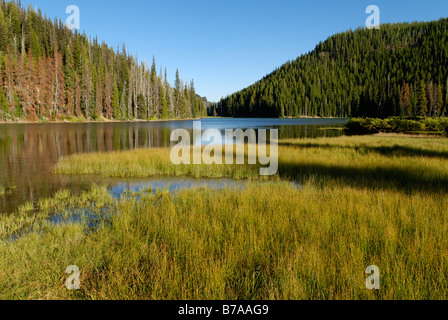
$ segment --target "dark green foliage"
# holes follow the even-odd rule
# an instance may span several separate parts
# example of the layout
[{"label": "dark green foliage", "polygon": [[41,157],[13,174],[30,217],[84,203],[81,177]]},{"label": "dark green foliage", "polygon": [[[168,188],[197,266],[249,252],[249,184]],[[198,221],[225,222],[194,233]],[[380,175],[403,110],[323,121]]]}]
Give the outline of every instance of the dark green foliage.
[{"label": "dark green foliage", "polygon": [[447,136],[448,136],[448,119],[446,118],[440,120],[440,124],[443,129],[444,134]]},{"label": "dark green foliage", "polygon": [[[310,116],[333,117],[381,117],[398,116],[406,114],[414,116],[427,115],[428,111],[435,116],[441,110],[441,115],[447,114],[445,96],[445,107],[439,105],[443,99],[435,95],[447,92],[448,62],[448,19],[442,19],[436,22],[392,24],[382,25],[380,30],[369,30],[364,28],[334,35],[317,46],[313,51],[287,63],[250,87],[222,99],[214,108],[220,116],[253,117],[287,117]],[[406,110],[399,104],[406,100]],[[404,84],[410,89],[401,90]],[[431,83],[434,89],[427,91]],[[434,106],[430,106],[430,101],[435,101]]]},{"label": "dark green foliage", "polygon": [[448,118],[417,118],[413,119],[395,118],[382,119],[374,118],[353,118],[346,124],[346,133],[350,135],[358,135],[382,133],[415,133],[448,134]]}]

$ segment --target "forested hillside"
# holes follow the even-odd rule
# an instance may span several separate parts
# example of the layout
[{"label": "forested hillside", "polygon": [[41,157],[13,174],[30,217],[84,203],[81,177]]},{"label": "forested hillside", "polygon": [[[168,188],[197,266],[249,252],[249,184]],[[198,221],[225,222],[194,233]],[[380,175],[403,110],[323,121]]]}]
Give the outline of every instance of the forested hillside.
[{"label": "forested hillside", "polygon": [[154,59],[151,67],[127,53],[125,47],[116,51],[105,44],[89,38],[84,34],[74,33],[57,20],[51,21],[40,12],[35,12],[31,7],[26,10],[19,4],[0,0],[0,120],[10,120],[27,119],[35,121],[40,120],[61,120],[75,117],[82,120],[101,119],[130,119],[181,118],[198,117],[206,114],[206,108],[203,100],[196,95],[193,81],[184,84],[177,71],[174,88],[168,83],[166,72],[158,72]]},{"label": "forested hillside", "polygon": [[335,35],[318,45],[313,51],[287,63],[255,84],[222,100],[215,107],[211,114],[240,117],[247,116],[255,117],[310,116],[336,117],[359,116],[379,117],[396,116],[437,116],[447,114],[448,96],[448,19],[442,19],[434,22],[405,24],[381,25],[380,30],[359,29]]}]

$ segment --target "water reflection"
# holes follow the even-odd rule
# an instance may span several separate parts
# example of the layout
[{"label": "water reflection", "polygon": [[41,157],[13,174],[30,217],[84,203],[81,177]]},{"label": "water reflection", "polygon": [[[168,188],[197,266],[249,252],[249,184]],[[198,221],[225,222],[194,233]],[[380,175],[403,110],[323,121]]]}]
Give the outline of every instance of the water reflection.
[{"label": "water reflection", "polygon": [[[89,188],[93,177],[70,177],[52,176],[51,171],[52,166],[62,157],[76,153],[95,152],[105,152],[140,148],[169,147],[175,143],[170,143],[170,135],[173,129],[183,128],[192,133],[193,121],[170,121],[164,122],[136,123],[132,122],[114,123],[60,124],[0,124],[0,187],[13,187],[8,194],[0,194],[0,212],[12,212],[20,205],[27,201],[34,201],[42,197],[48,197],[61,188],[71,189],[75,193]],[[345,120],[333,119],[300,119],[296,120],[282,119],[203,119],[202,124],[202,130],[214,128],[224,133],[224,129],[257,129],[272,128],[279,129],[279,139],[309,137],[332,137],[342,135],[342,130],[333,130],[345,124]]]}]

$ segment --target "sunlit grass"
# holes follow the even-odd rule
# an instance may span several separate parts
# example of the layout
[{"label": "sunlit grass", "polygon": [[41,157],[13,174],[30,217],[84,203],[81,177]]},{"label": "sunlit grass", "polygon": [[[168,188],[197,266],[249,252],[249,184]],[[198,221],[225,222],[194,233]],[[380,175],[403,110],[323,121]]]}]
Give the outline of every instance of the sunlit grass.
[{"label": "sunlit grass", "polygon": [[[170,149],[164,148],[155,148],[153,149],[140,149],[127,151],[104,153],[96,153],[71,156],[60,160],[54,169],[55,174],[76,175],[85,175],[92,174],[101,175],[105,177],[133,178],[138,177],[149,177],[159,175],[200,177],[209,178],[215,178],[230,177],[236,179],[259,179],[259,166],[255,165],[207,165],[203,164],[199,165],[175,165],[171,162],[170,155]],[[191,152],[191,159],[193,159],[193,152]]]},{"label": "sunlit grass", "polygon": [[[248,177],[252,180],[244,188],[219,190],[204,188],[176,192],[140,192],[137,196],[109,202],[106,189],[97,187],[77,197],[65,191],[34,206],[33,215],[48,217],[49,212],[63,211],[65,207],[88,208],[93,201],[110,213],[110,218],[92,233],[87,221],[71,222],[54,226],[39,218],[39,232],[30,232],[0,248],[0,298],[30,299],[448,299],[448,204],[447,200],[448,144],[446,139],[397,136],[374,136],[280,141],[279,175],[270,182],[257,182],[257,166],[237,166],[227,169],[216,166],[198,166],[194,170],[172,165],[167,150],[139,150],[119,153],[79,155],[62,160],[56,168],[57,173],[100,174],[107,176],[142,176],[166,173]],[[81,271],[81,291],[68,291],[65,287],[65,268],[70,265],[78,265]],[[381,270],[381,290],[367,291],[365,268],[376,264]],[[30,216],[24,213],[16,216],[0,218],[0,231],[10,234],[21,228],[5,228],[7,219],[19,225]],[[299,187],[290,180],[300,182]]]},{"label": "sunlit grass", "polygon": [[[44,228],[40,234],[32,233],[0,249],[0,298],[117,299],[407,299],[447,298],[448,249],[446,202],[444,194],[428,194],[405,195],[398,191],[383,190],[371,191],[347,187],[327,186],[322,188],[308,183],[300,190],[288,183],[273,183],[267,184],[250,183],[244,190],[213,190],[207,189],[182,191],[175,196],[165,193],[144,196],[138,203],[133,199],[123,200],[112,209],[120,213],[93,233],[86,234],[83,223],[74,223]],[[81,268],[81,291],[73,292],[64,289],[65,268],[73,263]],[[373,263],[381,268],[381,290],[377,293],[365,289],[365,268]]]},{"label": "sunlit grass", "polygon": [[[381,136],[375,136],[285,140],[280,141],[279,154],[279,171],[277,176],[263,179],[274,179],[281,178],[302,183],[312,178],[318,183],[326,183],[338,178],[341,183],[359,187],[396,188],[410,190],[418,189],[423,191],[442,190],[448,191],[448,144],[446,138],[426,138],[399,136]],[[54,169],[55,173],[76,175],[97,174],[107,177],[148,177],[156,175],[183,176],[218,178],[224,177],[238,179],[260,180],[259,171],[260,165],[175,165],[170,161],[170,149],[142,149],[119,152],[75,155],[61,160]]]}]

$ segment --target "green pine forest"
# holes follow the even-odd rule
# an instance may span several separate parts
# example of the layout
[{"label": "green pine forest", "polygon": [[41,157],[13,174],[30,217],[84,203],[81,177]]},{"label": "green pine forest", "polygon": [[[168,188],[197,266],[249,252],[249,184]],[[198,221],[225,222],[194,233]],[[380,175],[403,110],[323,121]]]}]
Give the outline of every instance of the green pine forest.
[{"label": "green pine forest", "polygon": [[419,117],[432,117],[448,115],[448,18],[428,23],[406,23],[381,25],[379,30],[362,28],[337,34],[318,44],[315,50],[285,64],[253,85],[241,91],[228,96],[212,106],[210,114],[228,117],[382,117],[396,116]]},{"label": "green pine forest", "polygon": [[32,7],[24,9],[20,2],[8,2],[0,0],[0,121],[15,121],[19,120],[48,121],[72,119],[85,120],[133,120],[195,118],[203,116],[207,113],[205,101],[195,93],[194,82],[182,81],[177,70],[174,87],[168,83],[166,69],[158,71],[154,59],[150,66],[127,53],[125,48],[114,50],[104,43],[99,43],[97,38],[93,39],[66,28],[60,20],[51,21],[39,11],[35,12]]}]

